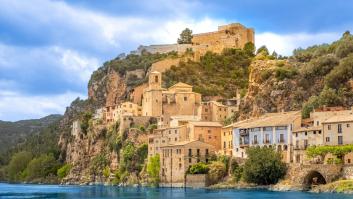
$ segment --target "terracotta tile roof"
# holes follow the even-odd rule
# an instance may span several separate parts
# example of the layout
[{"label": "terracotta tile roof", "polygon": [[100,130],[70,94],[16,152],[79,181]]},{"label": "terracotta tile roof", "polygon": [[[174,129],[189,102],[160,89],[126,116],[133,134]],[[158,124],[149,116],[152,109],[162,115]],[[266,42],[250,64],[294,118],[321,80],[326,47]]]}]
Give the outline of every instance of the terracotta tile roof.
[{"label": "terracotta tile roof", "polygon": [[298,132],[313,131],[322,130],[322,126],[311,126],[309,127],[302,127],[295,130],[292,131],[294,132]]},{"label": "terracotta tile roof", "polygon": [[301,116],[301,115],[299,111],[294,111],[290,112],[272,113],[268,113],[258,118],[249,119],[249,120],[244,122],[244,123],[235,124],[235,127],[244,128],[254,128],[258,127],[277,126],[285,126],[290,124],[296,119]]},{"label": "terracotta tile roof", "polygon": [[201,121],[196,121],[194,122],[188,122],[191,124],[195,126],[205,126],[218,127],[222,127],[223,125],[221,123],[217,122]]},{"label": "terracotta tile roof", "polygon": [[188,84],[181,82],[179,82],[177,83],[170,87],[170,88],[177,87],[185,87],[192,88],[192,86]]},{"label": "terracotta tile roof", "polygon": [[203,142],[199,140],[188,140],[190,141],[185,141],[175,142],[175,143],[159,147],[161,148],[170,147],[180,146],[184,146],[195,142],[199,142],[199,144],[210,145],[208,146],[213,147],[213,145]]},{"label": "terracotta tile roof", "polygon": [[349,122],[353,121],[353,115],[351,114],[344,114],[340,115],[336,115],[332,117],[331,117],[323,122],[321,123],[332,123],[345,122]]}]

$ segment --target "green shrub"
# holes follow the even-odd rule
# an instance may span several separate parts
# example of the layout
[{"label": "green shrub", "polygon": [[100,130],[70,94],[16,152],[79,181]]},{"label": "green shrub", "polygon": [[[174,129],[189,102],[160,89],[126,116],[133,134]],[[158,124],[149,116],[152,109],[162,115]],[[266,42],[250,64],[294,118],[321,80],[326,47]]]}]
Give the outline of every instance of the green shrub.
[{"label": "green shrub", "polygon": [[94,175],[101,175],[104,169],[109,163],[109,162],[105,156],[104,154],[99,154],[94,157],[93,158],[90,163],[90,173]]},{"label": "green shrub", "polygon": [[7,167],[6,171],[7,171],[9,178],[12,181],[17,181],[21,180],[21,173],[24,171],[31,160],[32,159],[32,155],[30,152],[22,151],[17,153],[16,153],[12,156],[8,166]]},{"label": "green shrub", "polygon": [[31,180],[40,179],[44,179],[49,176],[55,176],[57,175],[57,171],[60,167],[60,163],[56,160],[52,154],[47,154],[49,155],[42,155],[37,158],[32,159],[29,163],[26,169],[26,180],[31,181]]},{"label": "green shrub", "polygon": [[150,157],[150,158],[147,165],[147,171],[149,179],[149,182],[153,185],[158,185],[160,178],[159,180],[160,164],[160,158],[159,154],[154,155],[156,156]]},{"label": "green shrub", "polygon": [[104,177],[107,178],[110,176],[110,170],[109,166],[107,166],[103,169],[103,173],[102,171]]},{"label": "green shrub", "polygon": [[189,174],[207,174],[209,170],[209,169],[208,165],[202,162],[198,162],[200,163],[197,163],[193,165],[190,167],[189,168],[187,172]]},{"label": "green shrub", "polygon": [[243,170],[243,177],[246,182],[264,185],[274,184],[286,174],[286,165],[282,162],[280,154],[276,152],[271,148],[249,147],[246,152],[248,157],[244,165]]},{"label": "green shrub", "polygon": [[239,182],[242,178],[243,174],[243,168],[244,167],[240,166],[234,169],[232,174],[233,178],[235,181],[235,182]]},{"label": "green shrub", "polygon": [[207,167],[209,167],[208,176],[211,183],[217,183],[221,181],[225,176],[227,173],[227,169],[225,164],[223,163],[225,162],[218,161],[214,161]]},{"label": "green shrub", "polygon": [[293,68],[279,67],[278,66],[275,70],[275,75],[276,79],[281,81],[287,78],[287,79],[291,79],[292,78],[296,75],[298,74],[297,70]]},{"label": "green shrub", "polygon": [[272,75],[273,71],[271,70],[263,70],[263,72],[262,70],[260,74],[261,80],[263,82],[269,79]]},{"label": "green shrub", "polygon": [[70,164],[66,164],[64,165],[60,168],[57,170],[57,176],[62,179],[62,178],[66,177],[69,173],[71,169],[72,166]]}]

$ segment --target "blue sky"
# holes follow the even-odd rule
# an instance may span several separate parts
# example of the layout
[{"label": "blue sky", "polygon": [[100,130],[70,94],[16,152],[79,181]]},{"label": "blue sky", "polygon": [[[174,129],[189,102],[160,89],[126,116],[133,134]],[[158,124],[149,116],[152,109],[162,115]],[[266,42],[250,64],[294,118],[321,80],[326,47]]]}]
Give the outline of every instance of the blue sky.
[{"label": "blue sky", "polygon": [[91,73],[105,61],[113,58],[123,52],[129,52],[141,44],[174,43],[180,31],[186,27],[190,28],[196,33],[216,30],[217,26],[233,22],[239,22],[249,27],[255,28],[256,34],[256,46],[267,45],[271,51],[275,50],[281,54],[290,55],[294,48],[323,43],[329,43],[339,38],[344,31],[353,29],[353,1],[337,0],[333,1],[325,0],[298,0],[294,1],[268,0],[245,0],[203,1],[181,0],[176,1],[156,0],[143,1],[137,0],[114,0],[102,1],[94,0],[90,1],[76,0],[69,1],[37,0],[0,0],[0,120],[8,120],[12,121],[31,118],[38,118],[53,113],[64,113],[66,107],[77,97],[86,98],[87,94],[87,83]]}]

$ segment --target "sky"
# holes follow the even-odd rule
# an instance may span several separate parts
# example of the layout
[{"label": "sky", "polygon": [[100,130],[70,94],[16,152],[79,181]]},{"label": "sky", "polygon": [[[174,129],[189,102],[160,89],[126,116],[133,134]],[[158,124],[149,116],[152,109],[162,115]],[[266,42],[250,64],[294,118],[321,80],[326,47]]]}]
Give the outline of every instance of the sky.
[{"label": "sky", "polygon": [[38,118],[51,114],[63,114],[66,108],[75,98],[79,97],[83,99],[87,98],[87,84],[91,74],[106,61],[114,58],[121,53],[127,53],[141,45],[175,43],[180,33],[184,28],[188,27],[196,33],[215,31],[219,25],[223,25],[234,22],[239,22],[246,26],[255,28],[255,45],[259,47],[264,45],[282,55],[290,55],[294,49],[300,47],[304,48],[311,45],[331,42],[338,39],[344,31],[348,30],[352,31],[353,23],[353,1],[341,0],[290,0],[286,1],[280,0],[180,0],[176,1],[158,0],[93,0],[89,1],[77,0],[0,0],[0,120],[13,121],[25,119]]}]

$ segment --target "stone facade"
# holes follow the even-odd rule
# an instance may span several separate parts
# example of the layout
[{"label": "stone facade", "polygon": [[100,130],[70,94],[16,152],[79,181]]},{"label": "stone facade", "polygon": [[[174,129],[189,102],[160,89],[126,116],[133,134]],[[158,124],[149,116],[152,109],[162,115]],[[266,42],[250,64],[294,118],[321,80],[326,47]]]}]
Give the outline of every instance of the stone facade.
[{"label": "stone facade", "polygon": [[192,39],[193,47],[196,52],[200,52],[201,55],[208,51],[219,53],[225,48],[243,48],[246,43],[250,42],[255,43],[254,38],[254,30],[250,28],[247,28],[239,23],[234,23],[218,27],[218,31],[198,34],[194,34]]},{"label": "stone facade", "polygon": [[198,162],[208,162],[211,155],[215,153],[215,150],[213,146],[200,141],[191,141],[179,142],[172,144],[174,145],[169,145],[161,147],[161,167],[160,176],[161,184],[167,186],[172,187],[176,186],[179,187],[184,184],[186,180],[185,177],[185,173],[190,166]]},{"label": "stone facade", "polygon": [[221,147],[222,147],[220,151],[219,149],[219,154],[223,155],[232,156],[233,156],[233,125],[229,125],[222,128],[221,137]]},{"label": "stone facade", "polygon": [[201,103],[201,95],[192,91],[192,86],[182,83],[178,83],[167,89],[161,88],[161,79],[162,77],[160,72],[155,71],[150,73],[149,80],[149,86],[145,89],[143,93],[142,108],[143,115],[145,116],[162,117],[161,121],[164,126],[169,126],[170,122],[170,117],[175,115],[184,116],[182,115],[194,116],[198,115],[199,107]]},{"label": "stone facade", "polygon": [[222,126],[220,123],[216,122],[190,122],[187,124],[188,130],[188,135],[191,141],[192,140],[198,140],[209,144],[213,146],[214,146],[217,151],[221,149],[221,131]]},{"label": "stone facade", "polygon": [[194,53],[194,58],[197,60],[208,51],[217,53],[221,53],[225,48],[243,48],[247,42],[251,42],[255,44],[254,29],[246,27],[239,23],[233,23],[227,25],[219,26],[217,31],[211,32],[206,33],[194,34],[192,40],[192,44],[169,44],[159,45],[141,46],[135,51],[130,52],[133,54],[140,54],[144,51],[151,53],[166,53],[174,51],[180,54],[185,53],[186,49],[191,49]]}]

